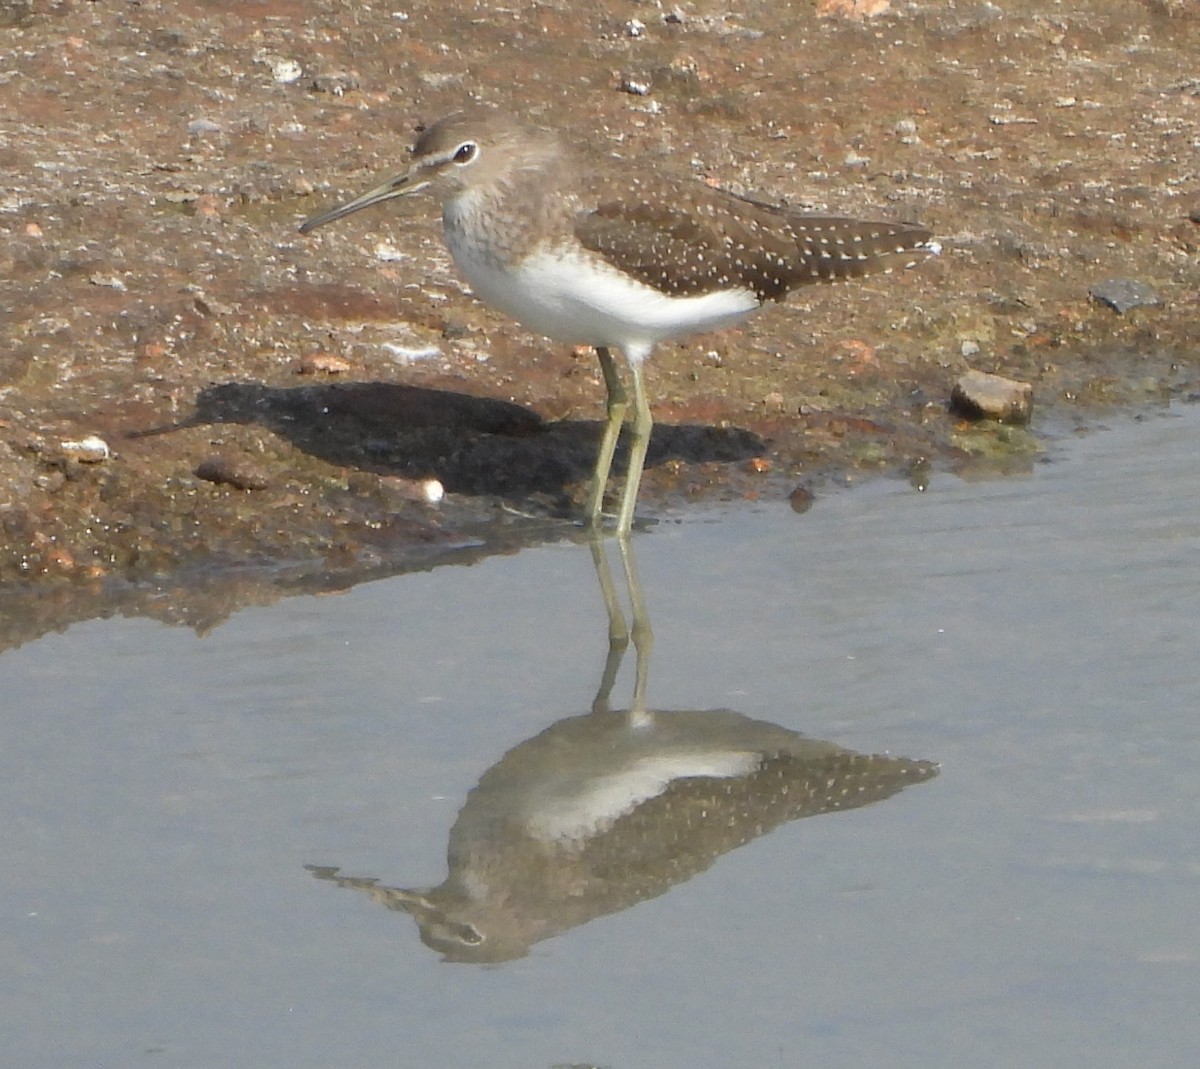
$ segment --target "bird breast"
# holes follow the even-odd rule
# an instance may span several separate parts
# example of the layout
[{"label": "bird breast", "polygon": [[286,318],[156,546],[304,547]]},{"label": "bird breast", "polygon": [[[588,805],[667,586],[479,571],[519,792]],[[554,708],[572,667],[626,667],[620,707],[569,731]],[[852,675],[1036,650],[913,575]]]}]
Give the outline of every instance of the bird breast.
[{"label": "bird breast", "polygon": [[641,359],[658,341],[727,326],[739,321],[760,305],[755,293],[743,287],[690,296],[673,296],[623,273],[603,259],[566,240],[543,242],[522,249],[476,217],[473,206],[462,198],[443,212],[445,239],[456,266],[481,300],[510,316],[528,329],[562,342],[620,348],[630,359]]}]

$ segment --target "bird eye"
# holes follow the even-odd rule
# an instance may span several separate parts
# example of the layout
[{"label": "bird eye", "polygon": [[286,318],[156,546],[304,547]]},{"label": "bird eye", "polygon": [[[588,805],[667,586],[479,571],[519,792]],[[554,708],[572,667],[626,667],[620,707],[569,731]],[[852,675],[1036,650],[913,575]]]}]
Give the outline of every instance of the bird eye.
[{"label": "bird eye", "polygon": [[478,147],[476,143],[472,141],[468,141],[459,146],[453,157],[453,162],[462,165],[471,162],[476,156],[478,152]]}]

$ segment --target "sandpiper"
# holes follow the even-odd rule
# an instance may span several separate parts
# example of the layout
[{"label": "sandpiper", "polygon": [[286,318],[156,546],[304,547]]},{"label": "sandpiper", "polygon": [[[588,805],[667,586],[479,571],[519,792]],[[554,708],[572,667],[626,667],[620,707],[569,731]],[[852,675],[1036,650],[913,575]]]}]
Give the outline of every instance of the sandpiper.
[{"label": "sandpiper", "polygon": [[599,530],[610,467],[629,402],[611,349],[620,351],[628,364],[633,395],[629,465],[617,512],[616,532],[629,534],[653,420],[643,383],[643,364],[657,342],[735,324],[769,300],[782,300],[792,289],[809,283],[837,281],[913,265],[939,250],[927,229],[908,224],[806,214],[743,197],[701,183],[628,167],[608,177],[578,167],[555,135],[494,112],[478,109],[452,114],[429,127],[415,140],[410,168],[356,198],[304,221],[303,234],[364,208],[432,186],[441,191],[444,239],[460,272],[483,301],[550,339],[595,347],[606,386],[607,414],[586,506],[587,525]]}]

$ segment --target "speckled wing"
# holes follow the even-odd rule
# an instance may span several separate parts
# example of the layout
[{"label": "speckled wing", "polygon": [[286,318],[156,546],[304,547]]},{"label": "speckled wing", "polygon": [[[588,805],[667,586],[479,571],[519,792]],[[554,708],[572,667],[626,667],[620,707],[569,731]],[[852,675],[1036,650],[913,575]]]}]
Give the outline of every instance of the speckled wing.
[{"label": "speckled wing", "polygon": [[575,235],[585,247],[637,279],[669,295],[684,297],[740,286],[754,292],[760,301],[783,298],[794,287],[809,283],[852,278],[905,266],[925,257],[930,234],[922,228],[901,224],[807,215],[743,198],[695,183],[680,183],[638,195],[601,200],[594,210],[580,213],[574,220]]},{"label": "speckled wing", "polygon": [[807,215],[788,208],[771,208],[772,212],[784,220],[800,254],[789,285],[794,286],[812,282],[833,282],[912,267],[940,251],[929,230],[912,224],[834,216]]}]

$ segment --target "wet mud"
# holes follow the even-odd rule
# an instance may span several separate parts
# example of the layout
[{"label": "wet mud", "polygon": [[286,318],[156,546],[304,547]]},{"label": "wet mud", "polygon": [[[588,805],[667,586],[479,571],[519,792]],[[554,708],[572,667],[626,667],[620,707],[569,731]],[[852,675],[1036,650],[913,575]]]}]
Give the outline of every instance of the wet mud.
[{"label": "wet mud", "polygon": [[[0,3],[0,589],[5,647],[98,613],[141,613],[205,628],[244,604],[572,536],[600,428],[603,388],[594,355],[534,338],[474,300],[455,276],[428,200],[366,212],[305,238],[298,221],[402,167],[414,128],[475,98],[559,127],[610,167],[627,158],[815,211],[918,221],[934,229],[945,251],[916,271],[800,293],[733,330],[659,347],[646,375],[657,421],[639,511],[649,521],[700,500],[804,499],[869,476],[1028,470],[1051,438],[1117,409],[1152,406],[1200,392],[1200,78],[1200,8],[1184,0],[876,4],[860,7],[780,2],[733,11],[719,3],[441,4],[420,0],[384,8],[337,2]],[[948,406],[955,381],[973,368],[1034,384],[1031,428],[963,421]],[[1092,294],[1110,279],[1156,300],[1120,311]],[[446,497],[431,504],[416,488],[436,478]]]}]

